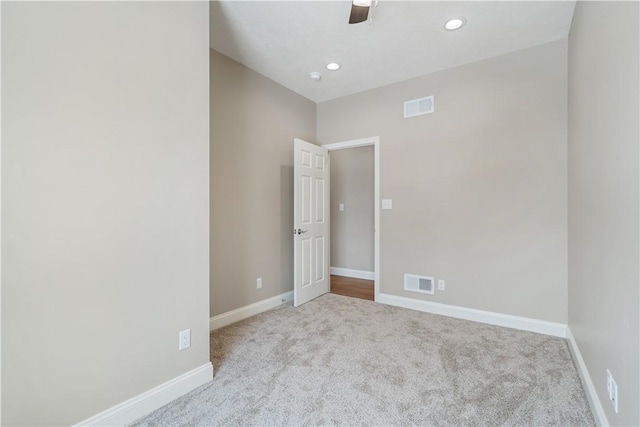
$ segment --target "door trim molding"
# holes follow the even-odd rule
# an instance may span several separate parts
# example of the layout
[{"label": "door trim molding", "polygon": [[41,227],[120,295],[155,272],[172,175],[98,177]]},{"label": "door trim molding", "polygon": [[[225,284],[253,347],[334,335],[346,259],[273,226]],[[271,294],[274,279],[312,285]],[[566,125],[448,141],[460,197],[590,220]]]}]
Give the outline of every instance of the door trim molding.
[{"label": "door trim molding", "polygon": [[374,301],[379,302],[380,286],[379,280],[380,274],[380,140],[379,136],[374,136],[355,140],[351,140],[321,145],[330,152],[338,150],[368,146],[374,146],[374,239]]}]

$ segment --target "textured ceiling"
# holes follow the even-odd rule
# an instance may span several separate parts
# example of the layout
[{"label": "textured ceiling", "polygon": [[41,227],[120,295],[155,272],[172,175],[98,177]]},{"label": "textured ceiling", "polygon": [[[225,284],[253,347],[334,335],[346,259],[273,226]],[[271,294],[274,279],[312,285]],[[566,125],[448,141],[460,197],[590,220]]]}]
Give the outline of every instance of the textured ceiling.
[{"label": "textured ceiling", "polygon": [[[575,2],[553,1],[548,2],[500,1],[491,2],[425,1],[402,1],[380,0],[378,8],[372,8],[373,23],[348,25],[351,1],[211,1],[211,18],[210,47],[317,103],[366,90],[566,37],[570,28]],[[459,31],[445,31],[444,24],[449,18],[464,16],[468,23]],[[325,68],[328,62],[339,62],[343,67],[333,73]],[[318,83],[308,78],[311,71],[321,71],[322,78]]]}]

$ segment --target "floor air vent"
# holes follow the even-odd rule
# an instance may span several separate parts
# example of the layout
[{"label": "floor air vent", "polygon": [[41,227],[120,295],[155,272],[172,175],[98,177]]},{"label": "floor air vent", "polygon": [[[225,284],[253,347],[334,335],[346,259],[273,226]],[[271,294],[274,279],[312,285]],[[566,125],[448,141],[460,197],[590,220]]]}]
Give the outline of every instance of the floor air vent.
[{"label": "floor air vent", "polygon": [[413,275],[414,274],[404,274],[404,289],[408,291],[418,292],[423,293],[430,294],[434,295],[434,279],[433,277]]}]

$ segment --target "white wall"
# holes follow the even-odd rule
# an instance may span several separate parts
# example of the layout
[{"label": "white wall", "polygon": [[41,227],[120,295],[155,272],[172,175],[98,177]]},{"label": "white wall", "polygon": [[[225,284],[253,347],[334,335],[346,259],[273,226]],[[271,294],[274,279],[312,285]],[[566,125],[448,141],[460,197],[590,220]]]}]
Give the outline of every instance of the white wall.
[{"label": "white wall", "polygon": [[[318,104],[318,141],[323,144],[372,136],[380,136],[381,176],[381,198],[393,199],[393,210],[381,211],[380,288],[383,293],[430,300],[460,306],[562,323],[567,322],[567,159],[566,155],[567,121],[567,41],[558,41]],[[405,292],[403,288],[403,273],[428,275],[446,279],[448,289],[433,296]],[[403,120],[403,101],[428,95],[435,95],[435,113]]]},{"label": "white wall", "polygon": [[[330,151],[331,163],[330,195],[331,211],[331,266],[334,267],[374,272],[374,150],[373,146],[362,147],[340,150]],[[339,204],[344,204],[344,211],[339,210]]]},{"label": "white wall", "polygon": [[[578,2],[569,38],[569,323],[610,424],[628,426],[640,424],[640,352],[639,327],[640,323],[639,222],[640,215],[639,128],[639,77],[639,2]],[[608,398],[606,383],[606,369],[610,370],[618,384],[619,396],[619,413],[615,414]]]},{"label": "white wall", "polygon": [[[2,2],[2,425],[68,425],[82,420],[209,362],[208,286],[209,196],[209,155],[208,4],[204,2]],[[178,331],[192,329],[192,348],[178,352]]]},{"label": "white wall", "polygon": [[[221,54],[211,49],[211,293],[210,307],[211,317],[293,290],[293,139],[297,137],[314,142],[315,132],[316,104]],[[256,280],[259,276],[264,280],[262,289],[257,289]]]}]

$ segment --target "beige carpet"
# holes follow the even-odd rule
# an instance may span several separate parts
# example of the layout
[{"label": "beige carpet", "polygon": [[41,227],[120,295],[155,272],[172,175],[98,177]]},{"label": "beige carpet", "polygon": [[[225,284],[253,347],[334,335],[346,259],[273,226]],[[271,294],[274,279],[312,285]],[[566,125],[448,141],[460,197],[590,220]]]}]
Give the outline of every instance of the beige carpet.
[{"label": "beige carpet", "polygon": [[276,426],[320,425],[427,425],[431,426],[534,425],[591,426],[594,422],[566,341],[558,338],[428,314],[331,294],[327,294],[298,308],[285,306],[213,332],[211,336],[211,355],[215,370],[213,381],[138,421],[139,426],[171,425]]}]

